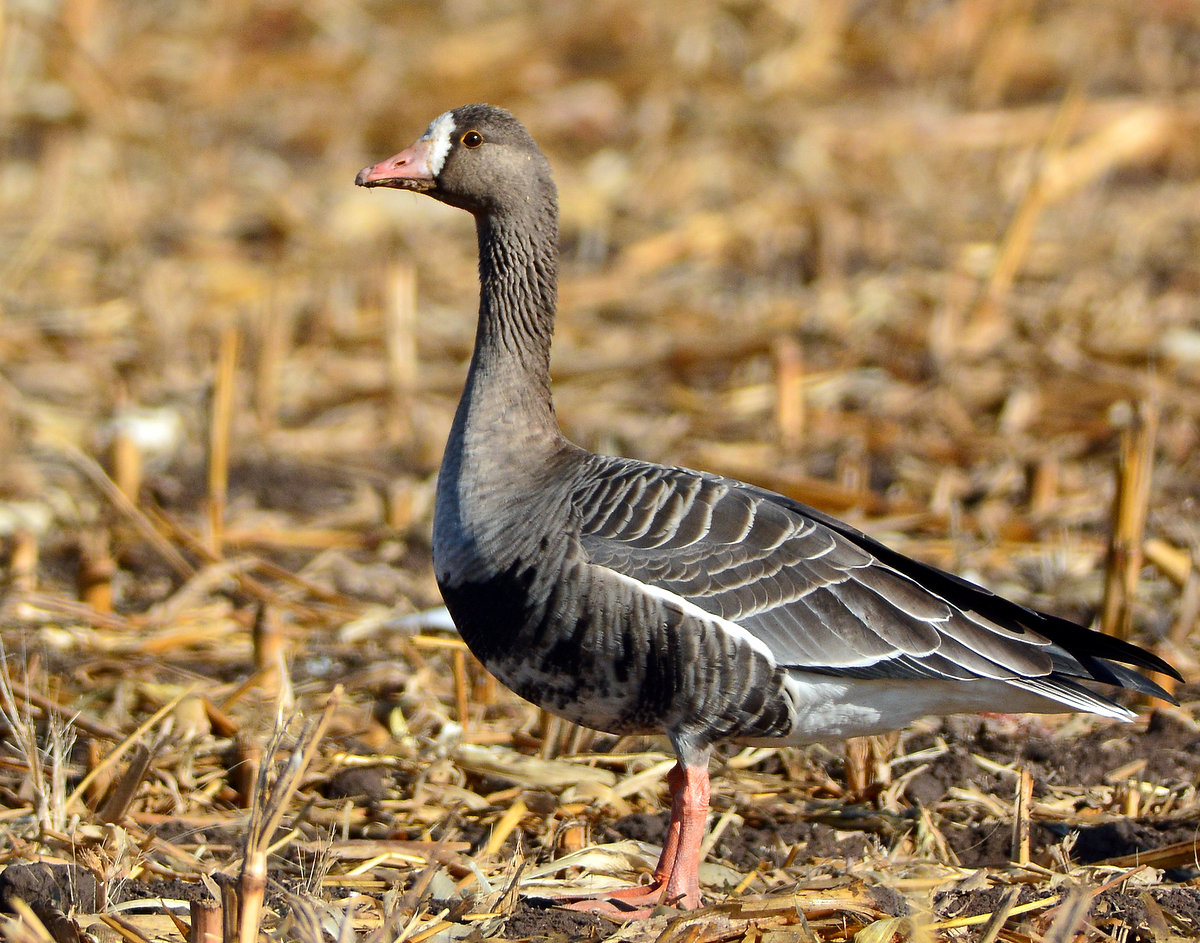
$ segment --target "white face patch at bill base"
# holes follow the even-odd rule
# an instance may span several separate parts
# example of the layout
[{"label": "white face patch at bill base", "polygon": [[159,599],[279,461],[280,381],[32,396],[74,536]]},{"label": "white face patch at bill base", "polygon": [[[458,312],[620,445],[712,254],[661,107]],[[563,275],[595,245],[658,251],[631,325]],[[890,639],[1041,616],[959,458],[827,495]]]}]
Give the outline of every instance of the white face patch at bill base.
[{"label": "white face patch at bill base", "polygon": [[430,141],[432,145],[430,149],[427,167],[431,175],[435,178],[440,174],[446,157],[451,147],[451,139],[456,127],[452,112],[445,112],[432,122],[421,139]]}]

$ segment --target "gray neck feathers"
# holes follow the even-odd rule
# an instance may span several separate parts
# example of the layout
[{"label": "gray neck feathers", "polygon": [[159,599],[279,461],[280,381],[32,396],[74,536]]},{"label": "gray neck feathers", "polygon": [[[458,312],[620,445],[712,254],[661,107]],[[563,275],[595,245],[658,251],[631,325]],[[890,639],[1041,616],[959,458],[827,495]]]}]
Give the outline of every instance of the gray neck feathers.
[{"label": "gray neck feathers", "polygon": [[558,434],[551,399],[549,361],[557,298],[557,236],[556,203],[552,192],[535,203],[522,203],[520,212],[499,212],[476,219],[479,248],[480,298],[479,318],[467,394],[473,400],[485,392],[490,403],[473,402],[474,409],[502,408],[507,414],[515,411],[531,432]]},{"label": "gray neck feathers", "polygon": [[537,533],[512,524],[551,517],[547,495],[555,478],[551,472],[563,444],[550,397],[549,356],[556,302],[556,229],[554,193],[533,217],[513,218],[512,214],[477,218],[480,253],[480,311],[474,352],[464,392],[458,407],[439,477],[434,533],[434,554],[440,580],[481,579],[510,565],[513,559],[527,557],[537,549],[522,542]]}]

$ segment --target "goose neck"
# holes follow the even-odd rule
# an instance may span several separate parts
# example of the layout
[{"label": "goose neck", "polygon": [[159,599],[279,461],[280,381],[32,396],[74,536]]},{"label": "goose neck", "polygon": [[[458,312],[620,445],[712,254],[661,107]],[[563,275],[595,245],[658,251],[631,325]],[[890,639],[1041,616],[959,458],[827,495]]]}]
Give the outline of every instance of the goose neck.
[{"label": "goose neck", "polygon": [[509,220],[484,217],[478,224],[480,283],[480,309],[476,353],[521,367],[548,387],[550,349],[557,301],[556,240],[554,231],[530,225],[515,225]]},{"label": "goose neck", "polygon": [[473,356],[453,435],[461,438],[468,452],[481,447],[498,460],[499,452],[539,452],[541,446],[552,447],[561,438],[551,397],[549,364],[556,303],[556,241],[553,226],[515,225],[504,219],[481,218],[478,223],[480,283],[480,309]]}]

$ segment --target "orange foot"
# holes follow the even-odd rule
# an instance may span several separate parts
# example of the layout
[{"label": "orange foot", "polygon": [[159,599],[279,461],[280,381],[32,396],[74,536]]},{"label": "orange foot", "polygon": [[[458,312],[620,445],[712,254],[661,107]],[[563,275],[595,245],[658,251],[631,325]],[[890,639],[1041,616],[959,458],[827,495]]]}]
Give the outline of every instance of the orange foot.
[{"label": "orange foot", "polygon": [[665,882],[656,879],[652,883],[591,895],[567,895],[556,899],[566,909],[618,917],[624,919],[643,919],[651,915],[655,907],[671,902],[664,900]]},{"label": "orange foot", "polygon": [[708,808],[709,782],[707,767],[686,767],[678,763],[667,777],[672,793],[672,810],[666,841],[652,881],[648,884],[600,894],[576,896],[567,895],[559,899],[564,907],[574,910],[616,916],[625,919],[644,919],[659,905],[676,906],[685,909],[693,909],[700,906],[698,870],[701,845]]}]

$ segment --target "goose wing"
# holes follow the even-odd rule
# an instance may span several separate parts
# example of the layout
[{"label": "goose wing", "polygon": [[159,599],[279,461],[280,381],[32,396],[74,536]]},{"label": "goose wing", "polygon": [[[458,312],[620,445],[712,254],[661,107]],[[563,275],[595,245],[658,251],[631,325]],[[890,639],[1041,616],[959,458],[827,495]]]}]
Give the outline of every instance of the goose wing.
[{"label": "goose wing", "polygon": [[1125,665],[1176,675],[1167,663],[1138,647],[1006,600],[962,579],[899,554],[840,521],[780,495],[716,475],[605,457],[586,475],[575,493],[581,545],[591,562],[683,599],[750,632],[768,648],[778,665],[867,678],[1023,679],[1053,687],[1050,697],[1076,691],[1088,701],[1095,697],[1068,678],[1096,680],[1170,699],[1158,685]]}]

